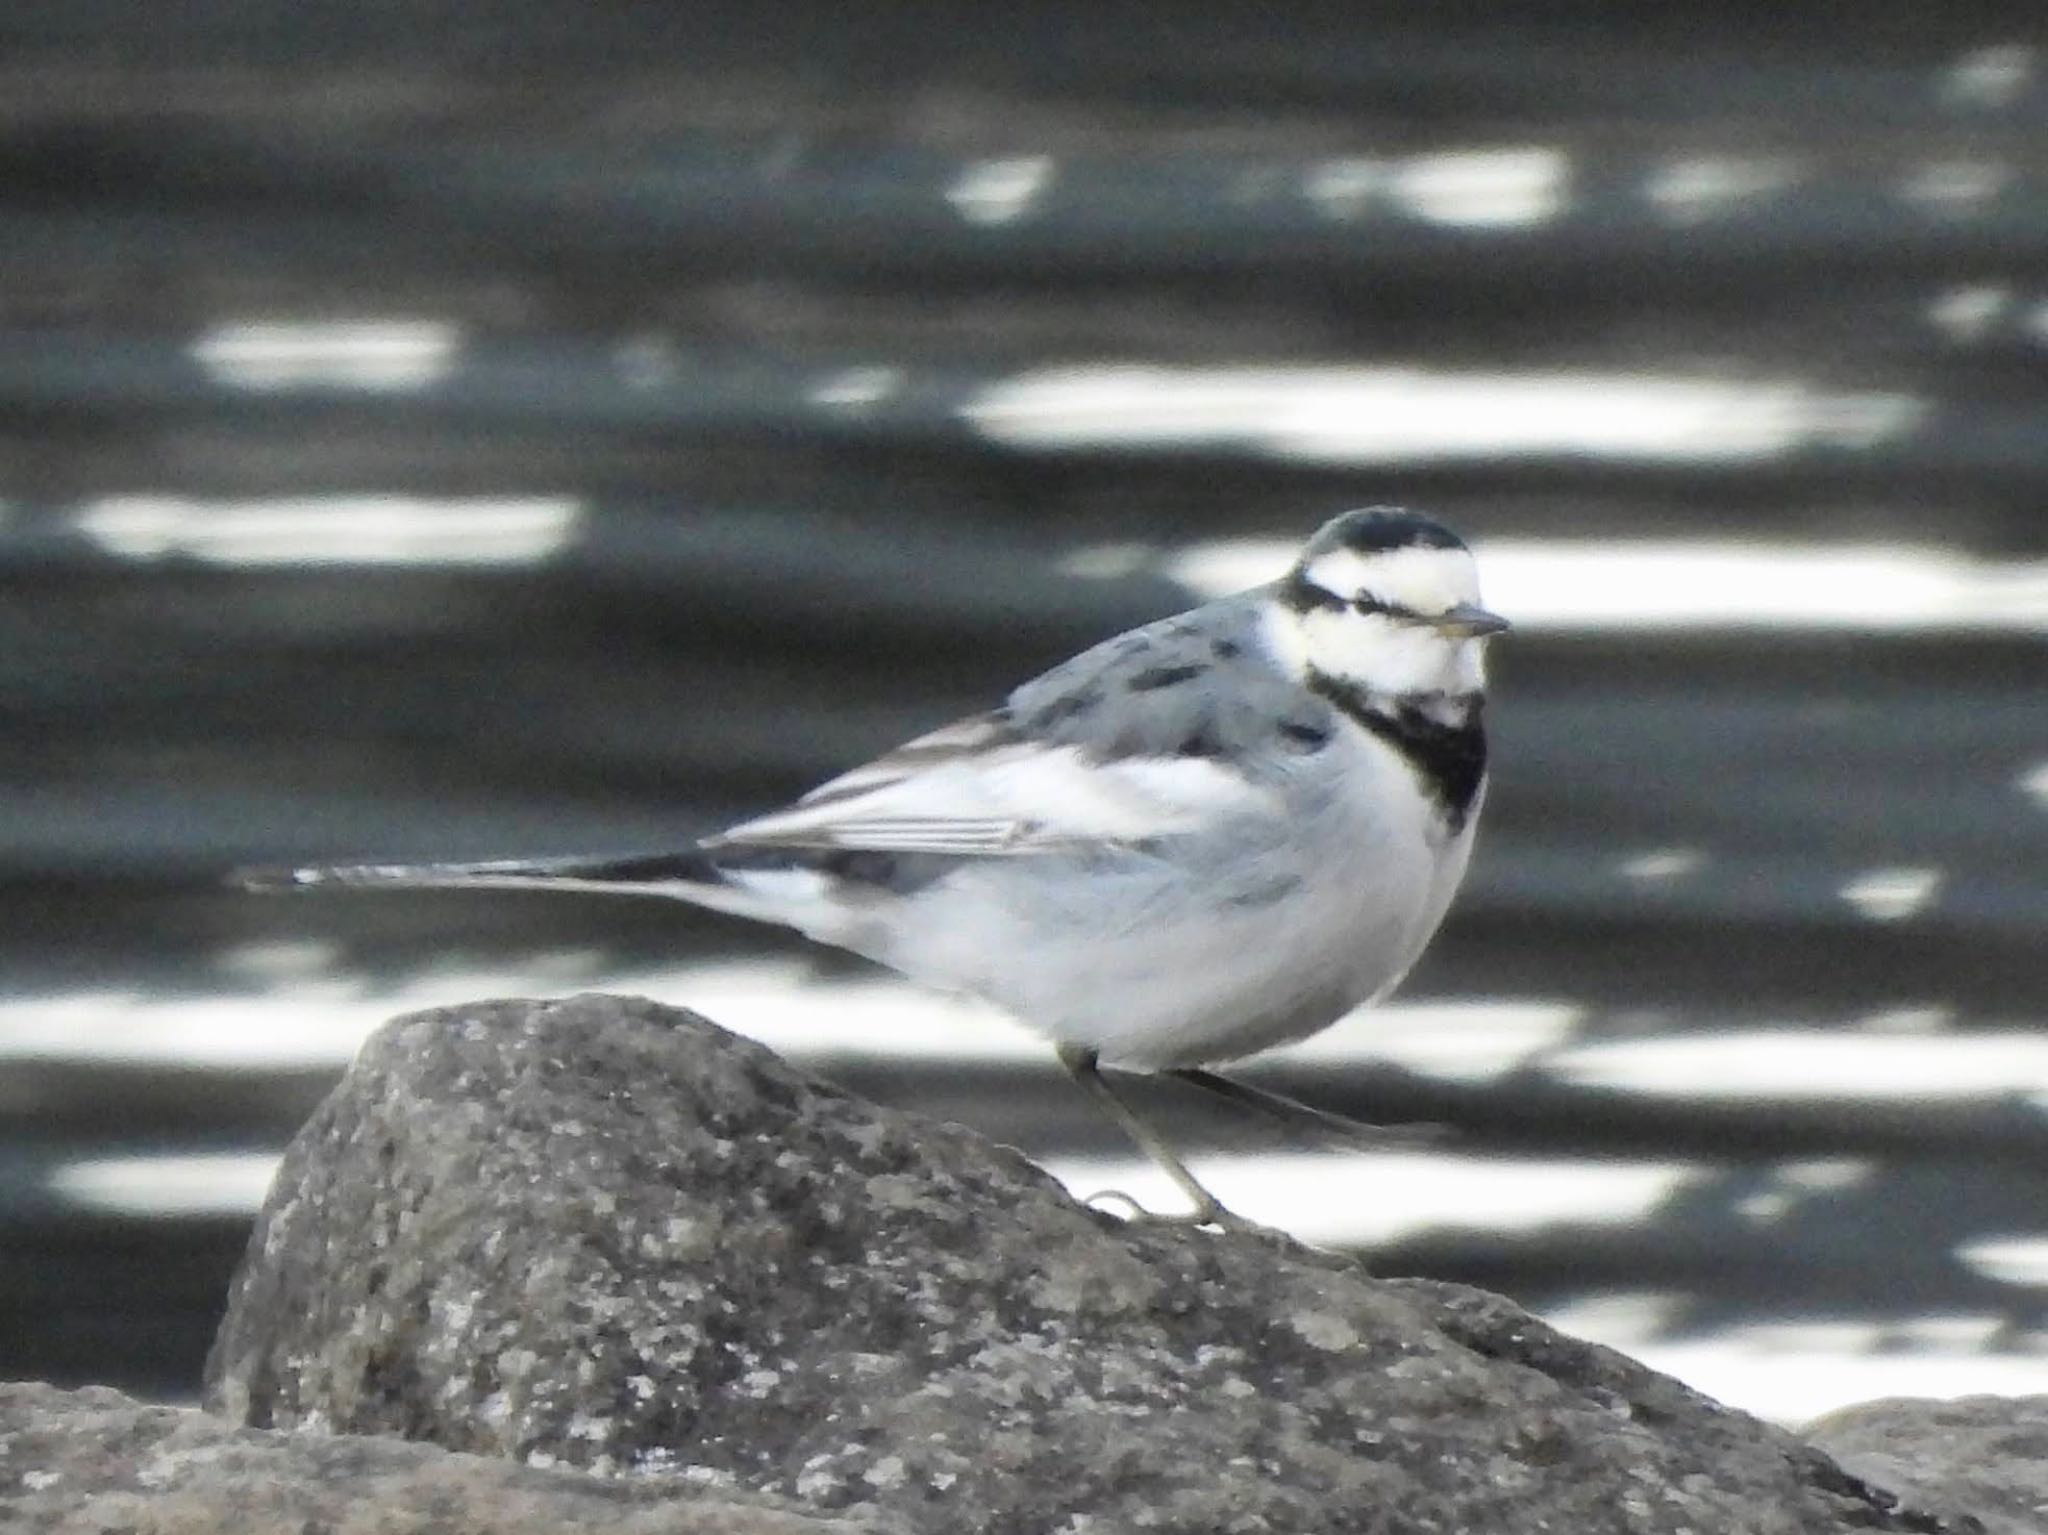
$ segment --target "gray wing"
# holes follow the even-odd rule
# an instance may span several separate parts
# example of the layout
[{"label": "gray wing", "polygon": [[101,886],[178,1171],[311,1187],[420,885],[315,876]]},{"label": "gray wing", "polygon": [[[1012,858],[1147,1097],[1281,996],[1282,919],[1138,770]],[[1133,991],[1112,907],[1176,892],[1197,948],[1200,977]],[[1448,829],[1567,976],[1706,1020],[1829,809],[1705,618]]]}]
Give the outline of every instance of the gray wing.
[{"label": "gray wing", "polygon": [[1096,845],[1132,845],[1236,816],[1281,814],[1278,783],[1287,757],[1320,749],[1333,729],[1329,707],[1279,674],[1260,643],[1252,597],[1216,603],[1115,637],[1013,691],[1003,708],[951,724],[822,785],[788,808],[735,826],[706,846],[837,848],[979,856],[1010,856]]}]

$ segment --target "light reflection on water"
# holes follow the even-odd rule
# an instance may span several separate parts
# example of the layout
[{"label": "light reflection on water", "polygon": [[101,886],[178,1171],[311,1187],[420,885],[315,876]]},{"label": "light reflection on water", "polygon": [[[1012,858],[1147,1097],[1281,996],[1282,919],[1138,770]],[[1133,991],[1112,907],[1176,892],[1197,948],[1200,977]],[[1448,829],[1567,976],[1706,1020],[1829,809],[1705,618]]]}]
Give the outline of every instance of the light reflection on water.
[{"label": "light reflection on water", "polygon": [[1590,1297],[1548,1309],[1544,1318],[1563,1331],[1612,1346],[1720,1401],[1787,1425],[1797,1425],[1841,1407],[1888,1397],[1950,1398],[1985,1393],[2019,1396],[2038,1395],[2048,1361],[2038,1352],[2001,1352],[1996,1341],[2007,1319],[1987,1312],[1918,1317],[1905,1322],[1765,1322],[1669,1330],[1672,1319],[1685,1308],[1686,1297],[1628,1293]]},{"label": "light reflection on water", "polygon": [[[1557,541],[1495,539],[1474,541],[1487,601],[1522,629],[1570,632],[1748,629],[1859,631],[1877,633],[2048,632],[2048,560],[1991,560],[1933,546],[1814,545],[1780,541]],[[1280,540],[1234,540],[1194,545],[1164,560],[1167,572],[1204,598],[1245,589],[1284,572],[1295,550]]]},{"label": "light reflection on water", "polygon": [[1546,1064],[1554,1074],[1579,1084],[1621,1088],[1640,1094],[1784,1101],[1823,1099],[1933,1101],[2048,1093],[2048,1037],[2011,1030],[1950,1030],[1927,1036],[1873,1034],[1869,1032],[1757,1028],[1575,1048],[1553,1057]]},{"label": "light reflection on water", "polygon": [[462,326],[430,318],[367,317],[347,320],[315,320],[255,318],[224,323],[198,336],[190,347],[191,356],[206,372],[225,385],[255,391],[323,387],[375,393],[418,390],[445,379],[456,365],[464,338]]},{"label": "light reflection on water", "polygon": [[[229,971],[264,975],[261,994],[169,996],[143,989],[0,997],[0,1061],[42,1059],[260,1070],[346,1064],[369,1032],[394,1014],[491,998],[597,987],[688,1006],[794,1060],[816,1062],[841,1057],[1010,1064],[1049,1063],[1051,1050],[1040,1038],[999,1011],[971,999],[939,995],[885,975],[849,980],[820,979],[799,959],[736,959],[681,969],[622,969],[589,951],[538,955],[514,972],[447,968],[395,985],[325,967],[323,945],[263,946],[228,957]],[[1570,1005],[1533,998],[1387,1004],[1358,1014],[1283,1055],[1307,1063],[1386,1060],[1462,1081],[1495,1076],[1563,1043],[1579,1011]]]},{"label": "light reflection on water", "polygon": [[[1550,540],[1474,539],[1489,602],[1523,630],[1556,632],[1766,630],[1889,633],[2048,633],[2048,560],[1982,558],[1937,546],[1801,543],[1785,540]],[[79,507],[70,520],[78,534],[110,556],[134,561],[191,560],[224,567],[523,567],[554,560],[581,538],[590,510],[571,498],[445,498],[362,495],[228,502],[161,496],[114,496]],[[1247,589],[1284,572],[1298,547],[1292,539],[1248,538],[1206,541],[1159,552],[1130,544],[1083,546],[1066,553],[1059,566],[1077,579],[1121,578],[1152,567],[1202,600]]]},{"label": "light reflection on water", "polygon": [[[0,1062],[94,1062],[252,1072],[344,1066],[372,1029],[398,1013],[495,997],[559,993],[593,987],[688,1006],[800,1063],[819,1067],[844,1059],[1033,1067],[1050,1063],[1051,1049],[1031,1031],[984,1003],[932,993],[891,977],[820,979],[799,959],[735,959],[681,969],[619,970],[594,953],[564,953],[506,972],[449,968],[396,986],[359,975],[277,977],[264,993],[170,996],[139,989],[0,998]],[[1308,1066],[1331,1072],[1375,1064],[1467,1086],[1536,1070],[1554,1081],[1681,1099],[1872,1101],[2000,1098],[2048,1103],[2048,1038],[2012,1029],[1960,1027],[1944,1008],[1880,1012],[1844,1028],[1758,1023],[1695,1032],[1606,1040],[1573,1037],[1585,1010],[1568,1002],[1530,997],[1391,1002],[1361,1010],[1302,1044],[1261,1056],[1260,1064]],[[322,949],[308,944],[296,962],[312,962]]]},{"label": "light reflection on water", "polygon": [[1628,373],[1472,372],[1401,366],[1189,367],[1096,364],[1031,371],[989,385],[962,409],[963,420],[990,440],[1015,449],[1229,449],[1258,456],[1330,465],[1397,466],[1542,458],[1705,466],[1755,464],[1821,448],[1864,448],[1906,435],[1925,419],[1926,403],[1898,393],[1826,391],[1797,381],[1730,384],[1708,379]]},{"label": "light reflection on water", "polygon": [[90,503],[76,513],[73,524],[87,539],[111,555],[136,561],[185,560],[220,566],[518,566],[538,563],[559,553],[576,535],[582,507],[573,497],[439,498],[371,494],[228,502],[172,496],[117,496]]}]

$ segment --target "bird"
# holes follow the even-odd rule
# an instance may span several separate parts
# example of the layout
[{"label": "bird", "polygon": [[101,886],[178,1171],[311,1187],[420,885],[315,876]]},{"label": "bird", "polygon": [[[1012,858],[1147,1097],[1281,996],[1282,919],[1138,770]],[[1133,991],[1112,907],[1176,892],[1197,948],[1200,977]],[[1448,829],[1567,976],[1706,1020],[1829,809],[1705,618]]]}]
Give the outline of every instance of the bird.
[{"label": "bird", "polygon": [[1013,690],[997,707],[948,723],[829,780],[792,802],[676,850],[650,854],[453,863],[367,863],[240,871],[245,888],[411,887],[573,890],[663,896],[789,928],[876,961],[932,988],[987,1000],[1050,1039],[1058,1060],[1187,1197],[1187,1213],[1156,1215],[1119,1195],[1137,1217],[1225,1227],[1253,1225],[1219,1202],[1102,1068],[1166,1075],[1259,1111],[1338,1134],[1364,1126],[1215,1072],[1214,1067],[1308,1038],[1398,985],[1436,931],[1466,870],[1487,788],[1484,643],[1510,624],[1481,605],[1474,556],[1450,529],[1403,507],[1370,507],[1342,513],[1318,528],[1279,579],[1110,637]]}]

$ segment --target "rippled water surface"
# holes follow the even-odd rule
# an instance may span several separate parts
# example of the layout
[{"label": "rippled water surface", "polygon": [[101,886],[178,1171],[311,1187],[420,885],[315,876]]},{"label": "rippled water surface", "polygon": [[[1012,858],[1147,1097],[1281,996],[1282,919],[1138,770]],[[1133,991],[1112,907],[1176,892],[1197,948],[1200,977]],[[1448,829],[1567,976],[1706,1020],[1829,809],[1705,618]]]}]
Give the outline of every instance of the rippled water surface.
[{"label": "rippled water surface", "polygon": [[1250,1068],[1256,1079],[1348,1114],[1447,1127],[1430,1149],[1358,1155],[1295,1146],[1163,1085],[1146,1095],[1226,1203],[1375,1266],[1484,1283],[1737,1404],[1789,1421],[1873,1395],[2041,1390],[2048,1379],[2048,536],[2048,59],[1994,26],[1919,16],[1854,40],[1777,31],[1702,50],[1674,18],[1548,34],[1417,18],[1365,41],[1304,11],[1298,38],[1197,6],[1154,39],[1117,7],[1018,49],[796,7],[806,62],[723,6],[664,23],[609,14],[567,40],[532,7],[487,3],[444,37],[431,6],[403,56],[305,17],[230,39],[174,3],[149,48],[59,14],[0,23],[0,580],[0,1371],[189,1396],[238,1246],[283,1144],[371,1027],[405,1009],[494,995],[621,989],[695,1008],[857,1089],[1021,1144],[1073,1187],[1172,1202],[1023,1028],[786,938],[653,901],[447,893],[262,901],[219,885],[237,863],[622,851],[675,844],[964,711],[1096,637],[1276,574],[1297,539],[1338,508],[1398,500],[1458,527],[1515,633],[1494,646],[1494,786],[1467,891],[1400,999]]}]

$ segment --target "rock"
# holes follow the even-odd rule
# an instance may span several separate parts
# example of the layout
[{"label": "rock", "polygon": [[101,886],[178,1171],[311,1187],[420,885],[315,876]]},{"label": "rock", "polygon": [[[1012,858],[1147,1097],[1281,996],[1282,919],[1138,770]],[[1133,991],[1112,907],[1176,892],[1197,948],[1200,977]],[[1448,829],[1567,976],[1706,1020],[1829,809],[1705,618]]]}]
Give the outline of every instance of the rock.
[{"label": "rock", "polygon": [[2041,1535],[2048,1530],[2048,1396],[2019,1397],[1974,1396],[1950,1400],[1883,1399],[1840,1410],[1807,1426],[1807,1437],[1853,1472],[1897,1494],[1905,1505],[1957,1518],[1966,1512],[1978,1516],[1990,1535]]},{"label": "rock", "polygon": [[383,1028],[290,1149],[257,1226],[208,1370],[211,1402],[249,1425],[400,1435],[461,1450],[609,1473],[682,1474],[835,1512],[870,1507],[931,1532],[1190,1531],[1568,1532],[1572,1535],[1945,1530],[1938,1519],[1905,1514],[1800,1441],[1714,1404],[1615,1353],[1566,1338],[1501,1299],[1452,1285],[1374,1281],[1352,1261],[1267,1235],[1128,1225],[1078,1204],[1019,1155],[972,1134],[857,1100],[694,1016],[631,999],[591,996],[560,1002],[490,1002],[409,1016]]},{"label": "rock", "polygon": [[384,1439],[277,1433],[238,1428],[195,1410],[145,1405],[104,1387],[67,1392],[50,1386],[0,1384],[0,1527],[19,1535],[75,1535],[119,1531],[166,1535],[295,1535],[319,1529],[349,1535],[764,1535],[880,1535],[883,1525],[809,1516],[770,1506],[768,1500],[690,1486],[673,1479],[607,1480]]}]

